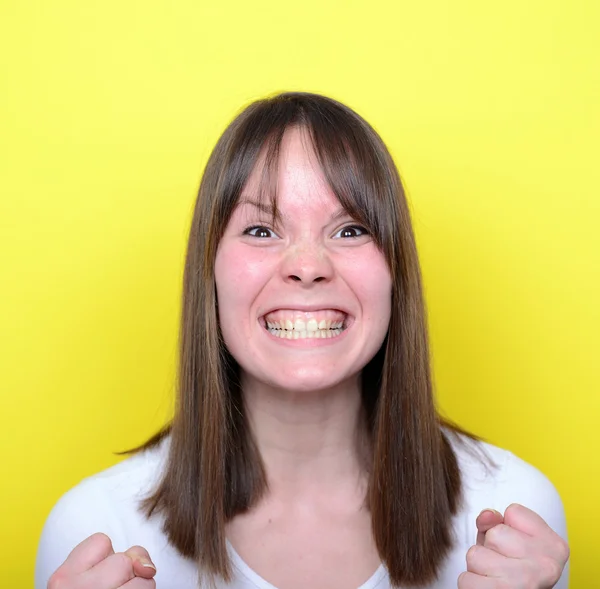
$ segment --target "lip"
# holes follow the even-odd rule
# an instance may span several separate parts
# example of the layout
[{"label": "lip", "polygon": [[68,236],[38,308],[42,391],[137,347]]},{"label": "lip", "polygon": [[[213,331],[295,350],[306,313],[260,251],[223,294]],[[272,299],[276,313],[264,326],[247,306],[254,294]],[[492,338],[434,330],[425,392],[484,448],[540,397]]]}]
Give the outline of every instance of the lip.
[{"label": "lip", "polygon": [[262,321],[267,314],[277,311],[290,311],[311,312],[315,312],[327,310],[331,310],[338,311],[345,314],[348,317],[353,317],[349,310],[336,304],[326,304],[313,305],[301,304],[292,304],[280,305],[261,311],[260,318]]},{"label": "lip", "polygon": [[262,312],[259,316],[259,322],[263,328],[267,328],[265,317],[269,314],[278,311],[289,311],[312,312],[331,310],[343,313],[345,315],[347,324],[346,329],[354,322],[354,316],[346,309],[336,305],[329,305],[325,304],[315,305],[300,304],[298,305],[282,305],[270,308]]}]

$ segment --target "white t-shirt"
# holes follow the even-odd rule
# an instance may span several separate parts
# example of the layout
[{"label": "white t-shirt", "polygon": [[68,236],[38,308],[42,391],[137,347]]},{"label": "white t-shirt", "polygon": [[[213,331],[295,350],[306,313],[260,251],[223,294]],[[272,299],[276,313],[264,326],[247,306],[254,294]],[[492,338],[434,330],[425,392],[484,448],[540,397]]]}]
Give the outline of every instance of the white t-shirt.
[{"label": "white t-shirt", "polygon": [[[135,455],[108,469],[84,480],[61,498],[47,519],[38,548],[35,575],[35,589],[46,589],[49,577],[64,561],[72,549],[84,539],[96,532],[103,532],[111,538],[115,552],[124,551],[133,545],[140,545],[147,549],[157,568],[156,579],[157,589],[198,589],[196,564],[179,554],[169,543],[161,529],[162,519],[158,516],[147,519],[138,509],[139,502],[158,482],[168,449],[168,440],[164,440],[157,448]],[[485,508],[493,508],[503,513],[511,503],[520,503],[535,511],[561,536],[566,539],[566,524],[564,510],[559,495],[549,480],[538,470],[507,451],[494,446],[468,440],[466,445],[453,443],[463,477],[464,498],[462,508],[452,520],[456,541],[443,566],[438,580],[426,589],[455,589],[460,572],[466,569],[465,555],[476,539],[475,517]],[[232,546],[228,545],[235,578],[231,584],[222,583],[218,589],[277,589],[252,570],[235,551]],[[388,589],[390,585],[386,568],[382,565],[359,589]],[[473,449],[484,452],[498,467],[492,469],[474,453]],[[568,566],[555,588],[568,589]]]}]

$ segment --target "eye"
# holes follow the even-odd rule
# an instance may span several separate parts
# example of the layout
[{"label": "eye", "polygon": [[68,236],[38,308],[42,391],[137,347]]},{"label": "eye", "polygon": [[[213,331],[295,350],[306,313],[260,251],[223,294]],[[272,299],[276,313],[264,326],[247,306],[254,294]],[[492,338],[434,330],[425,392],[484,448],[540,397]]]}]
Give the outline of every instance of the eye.
[{"label": "eye", "polygon": [[334,234],[334,239],[345,238],[355,238],[363,236],[368,235],[368,231],[363,227],[359,225],[351,225],[342,228]]},{"label": "eye", "polygon": [[244,230],[244,235],[248,235],[259,238],[265,238],[276,237],[276,234],[270,229],[264,226],[253,226]]}]

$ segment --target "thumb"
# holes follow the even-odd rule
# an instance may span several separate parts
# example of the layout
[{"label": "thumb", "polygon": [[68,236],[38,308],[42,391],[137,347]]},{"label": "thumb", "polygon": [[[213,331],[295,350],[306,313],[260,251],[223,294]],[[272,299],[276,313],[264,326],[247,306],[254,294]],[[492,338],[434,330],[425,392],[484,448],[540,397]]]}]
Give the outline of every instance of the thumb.
[{"label": "thumb", "polygon": [[485,533],[490,529],[504,522],[504,516],[499,512],[492,509],[484,509],[479,515],[476,520],[477,534],[477,539],[476,544],[482,546],[484,545]]},{"label": "thumb", "polygon": [[133,570],[136,577],[142,577],[148,579],[152,578],[156,573],[156,568],[151,559],[147,550],[140,546],[133,546],[123,553],[130,558],[133,564]]}]

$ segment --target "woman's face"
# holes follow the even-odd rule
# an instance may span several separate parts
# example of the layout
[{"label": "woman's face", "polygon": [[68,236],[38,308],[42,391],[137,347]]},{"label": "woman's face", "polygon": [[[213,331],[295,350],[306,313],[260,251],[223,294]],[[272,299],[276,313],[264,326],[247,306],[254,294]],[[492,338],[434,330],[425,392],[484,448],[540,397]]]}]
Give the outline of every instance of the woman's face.
[{"label": "woman's face", "polygon": [[286,132],[282,143],[278,175],[278,209],[281,219],[277,226],[272,226],[272,214],[257,200],[260,172],[258,168],[252,173],[218,247],[215,272],[220,326],[226,346],[241,368],[244,381],[253,380],[279,388],[297,391],[323,390],[354,378],[373,357],[381,346],[387,332],[391,309],[391,277],[383,255],[366,231],[349,217],[326,183],[304,131],[293,129]]}]

